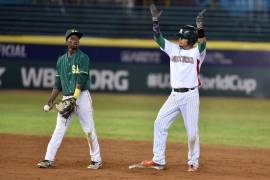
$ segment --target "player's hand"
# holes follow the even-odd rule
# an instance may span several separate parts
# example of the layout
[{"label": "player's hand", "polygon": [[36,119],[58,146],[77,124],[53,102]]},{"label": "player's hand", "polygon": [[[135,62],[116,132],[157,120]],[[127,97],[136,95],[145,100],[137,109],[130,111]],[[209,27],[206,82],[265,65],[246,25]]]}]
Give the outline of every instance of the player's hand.
[{"label": "player's hand", "polygon": [[154,21],[158,21],[160,16],[161,16],[161,15],[163,11],[164,10],[158,11],[156,6],[154,5],[156,4],[151,4],[150,7],[150,11],[152,16],[152,20]]},{"label": "player's hand", "polygon": [[52,99],[49,99],[48,103],[47,101],[47,104],[50,108],[49,107],[49,111],[53,108],[55,104],[53,100]]},{"label": "player's hand", "polygon": [[206,11],[206,9],[204,9],[200,12],[199,12],[196,18],[196,24],[198,29],[203,29],[203,19],[204,17],[203,16]]}]

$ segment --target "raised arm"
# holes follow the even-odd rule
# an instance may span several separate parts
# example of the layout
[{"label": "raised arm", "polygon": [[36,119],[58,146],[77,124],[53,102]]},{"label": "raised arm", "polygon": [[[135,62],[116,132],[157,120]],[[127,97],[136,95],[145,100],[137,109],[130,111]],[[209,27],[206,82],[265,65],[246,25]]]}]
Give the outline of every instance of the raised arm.
[{"label": "raised arm", "polygon": [[158,11],[155,5],[153,4],[151,4],[150,7],[150,11],[152,16],[153,26],[154,39],[161,48],[164,49],[165,47],[165,40],[162,35],[160,31],[159,22],[159,18],[161,15],[163,11]]},{"label": "raised arm", "polygon": [[196,23],[198,31],[198,44],[199,52],[201,53],[205,50],[206,46],[206,40],[204,32],[203,23],[203,14],[205,13],[206,9],[204,9],[200,12],[199,12],[197,17],[196,18]]}]

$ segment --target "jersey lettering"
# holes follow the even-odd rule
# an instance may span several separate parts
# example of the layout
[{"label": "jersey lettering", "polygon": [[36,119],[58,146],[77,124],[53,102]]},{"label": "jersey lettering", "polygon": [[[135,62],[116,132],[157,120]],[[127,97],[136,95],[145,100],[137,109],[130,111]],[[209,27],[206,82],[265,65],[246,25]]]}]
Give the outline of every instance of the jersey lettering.
[{"label": "jersey lettering", "polygon": [[73,65],[72,66],[72,74],[79,74],[79,69],[77,64],[77,66]]},{"label": "jersey lettering", "polygon": [[194,61],[192,57],[184,56],[173,56],[171,61],[174,62],[180,62],[194,64]]}]

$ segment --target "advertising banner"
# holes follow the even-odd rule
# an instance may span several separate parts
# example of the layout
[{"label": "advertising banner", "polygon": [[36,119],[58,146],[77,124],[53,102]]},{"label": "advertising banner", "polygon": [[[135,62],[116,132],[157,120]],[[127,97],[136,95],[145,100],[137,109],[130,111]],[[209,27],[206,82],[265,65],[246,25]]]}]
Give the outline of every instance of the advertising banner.
[{"label": "advertising banner", "polygon": [[[169,57],[158,48],[132,48],[110,47],[96,47],[82,46],[81,49],[89,55],[91,62],[91,66],[90,77],[92,82],[91,89],[93,91],[115,92],[128,93],[149,93],[154,94],[167,93],[171,92],[169,72]],[[222,50],[208,50],[206,58],[201,68],[201,74],[200,78],[202,82],[200,89],[201,95],[214,96],[233,96],[256,97],[270,97],[270,83],[269,79],[270,75],[270,52],[266,51],[244,51]],[[55,45],[37,45],[0,43],[0,89],[51,89],[54,83],[55,69],[57,59],[61,54],[65,53],[65,46]]]},{"label": "advertising banner", "polygon": [[[148,64],[160,64],[166,62],[166,55],[159,50],[158,48],[154,49],[148,48],[134,48],[112,47],[97,47],[81,46],[80,49],[89,55],[91,61],[101,63],[107,62],[116,63],[124,63],[131,64],[129,63]],[[8,60],[6,59],[15,60],[13,59],[19,60],[23,60],[27,61],[31,60],[38,61],[56,61],[58,57],[62,54],[64,54],[66,50],[66,46],[56,45],[41,45],[19,44],[6,44],[0,43],[0,60]]]},{"label": "advertising banner", "polygon": [[[158,47],[154,48],[135,48],[113,47],[108,47],[82,46],[79,48],[89,55],[91,61],[97,63],[110,63],[133,64],[167,64],[169,59],[166,54],[161,51]],[[63,45],[54,45],[22,44],[14,44],[0,43],[0,60],[17,60],[30,61],[28,60],[37,61],[56,61],[59,56],[65,53],[67,47]],[[204,63],[208,65],[237,66],[261,66],[265,67],[266,66],[270,67],[270,51],[245,51],[223,50],[207,50],[207,55]]]},{"label": "advertising banner", "polygon": [[[91,90],[94,91],[115,92],[128,93],[149,93],[154,94],[169,93],[171,90],[170,86],[169,67],[168,65],[145,65],[137,64],[133,65],[106,63],[94,63],[90,71],[91,85]],[[255,97],[270,97],[270,91],[267,90],[270,88],[270,83],[269,79],[270,75],[270,70],[266,67],[233,67],[229,68],[223,67],[216,67],[211,66],[207,67],[202,67],[201,77],[202,85],[200,88],[201,95],[214,96],[232,96]],[[55,68],[55,62],[46,62],[28,61],[27,63],[20,61],[15,61],[9,62],[5,61],[1,63],[0,70],[0,88],[3,89],[11,88],[20,89],[50,89],[54,86]]]}]

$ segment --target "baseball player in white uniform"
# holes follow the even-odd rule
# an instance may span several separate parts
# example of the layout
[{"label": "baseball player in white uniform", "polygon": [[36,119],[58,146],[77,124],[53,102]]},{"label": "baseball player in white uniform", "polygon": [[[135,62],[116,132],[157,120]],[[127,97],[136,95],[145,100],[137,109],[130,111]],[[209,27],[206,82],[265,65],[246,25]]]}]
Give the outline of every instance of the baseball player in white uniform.
[{"label": "baseball player in white uniform", "polygon": [[[206,41],[203,28],[203,16],[204,10],[198,14],[196,21],[197,27],[189,25],[181,27],[178,36],[178,44],[173,43],[164,38],[160,32],[158,19],[162,12],[163,11],[158,11],[155,5],[151,5],[150,8],[152,16],[153,24],[154,38],[160,47],[170,58],[170,80],[172,91],[168,98],[161,108],[154,123],[154,133],[153,156],[152,160],[146,161],[130,166],[130,168],[152,168],[160,170],[165,168],[166,161],[165,158],[165,153],[168,130],[170,126],[175,120],[179,113],[181,112],[188,137],[188,159],[187,163],[189,172],[198,171],[199,167],[199,160],[200,152],[198,123],[199,115],[199,93],[198,88],[201,84],[199,76],[201,66],[206,54]],[[197,46],[194,45],[198,42]]]}]

